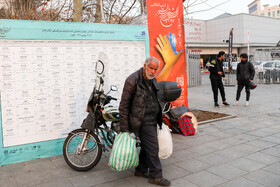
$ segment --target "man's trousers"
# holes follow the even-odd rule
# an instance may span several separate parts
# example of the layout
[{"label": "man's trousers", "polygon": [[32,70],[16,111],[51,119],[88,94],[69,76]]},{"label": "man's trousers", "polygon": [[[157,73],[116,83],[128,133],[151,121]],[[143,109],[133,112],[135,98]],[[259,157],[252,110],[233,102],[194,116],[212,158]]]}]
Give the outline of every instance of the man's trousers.
[{"label": "man's trousers", "polygon": [[141,125],[139,133],[139,137],[141,142],[141,148],[139,156],[139,164],[136,169],[140,170],[143,173],[147,173],[149,170],[149,176],[152,178],[161,178],[162,176],[162,169],[160,160],[158,156],[159,149],[157,135],[157,128],[156,124],[154,125]]},{"label": "man's trousers", "polygon": [[243,89],[245,85],[246,97],[246,101],[249,101],[250,97],[249,81],[250,80],[246,80],[244,81],[238,81],[238,85],[236,97],[236,101],[239,101],[241,93],[242,89],[243,91]]},{"label": "man's trousers", "polygon": [[224,89],[223,83],[221,78],[216,79],[212,78],[213,79],[209,79],[211,80],[211,84],[214,98],[214,102],[217,103],[218,101],[218,90],[219,88],[220,92],[222,99],[223,102],[226,101]]}]

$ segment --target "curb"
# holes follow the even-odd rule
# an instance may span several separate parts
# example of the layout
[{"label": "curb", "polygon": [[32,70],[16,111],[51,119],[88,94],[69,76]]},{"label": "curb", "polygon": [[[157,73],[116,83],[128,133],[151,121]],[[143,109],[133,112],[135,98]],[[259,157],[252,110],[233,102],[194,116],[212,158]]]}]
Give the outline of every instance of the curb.
[{"label": "curb", "polygon": [[204,121],[198,122],[198,125],[200,125],[212,122],[217,121],[229,119],[237,117],[236,115],[232,116],[233,115],[228,115],[230,116],[227,116],[220,118],[213,119]]}]

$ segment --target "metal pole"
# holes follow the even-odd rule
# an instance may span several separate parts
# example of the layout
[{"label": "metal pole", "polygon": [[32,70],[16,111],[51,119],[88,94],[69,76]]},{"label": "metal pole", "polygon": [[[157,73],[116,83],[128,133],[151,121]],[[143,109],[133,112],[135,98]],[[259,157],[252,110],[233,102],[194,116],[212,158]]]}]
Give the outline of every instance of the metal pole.
[{"label": "metal pole", "polygon": [[226,86],[235,86],[234,84],[230,84],[231,73],[232,69],[232,56],[233,40],[233,27],[230,31],[229,36],[229,45],[228,49],[229,53],[228,66],[228,75],[227,84],[224,85]]},{"label": "metal pole", "polygon": [[250,52],[249,47],[250,43],[249,38],[249,30],[248,33],[248,43],[247,47],[248,53],[247,51],[248,55],[248,62],[250,59]]}]

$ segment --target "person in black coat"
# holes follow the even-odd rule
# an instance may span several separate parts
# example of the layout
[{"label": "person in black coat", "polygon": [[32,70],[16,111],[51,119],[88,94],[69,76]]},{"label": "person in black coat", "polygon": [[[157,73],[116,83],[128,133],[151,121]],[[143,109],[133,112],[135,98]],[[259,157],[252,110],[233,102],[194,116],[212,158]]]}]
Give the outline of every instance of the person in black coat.
[{"label": "person in black coat", "polygon": [[222,101],[224,106],[229,106],[229,105],[226,101],[224,88],[222,80],[222,77],[224,81],[226,79],[225,76],[223,69],[223,61],[225,57],[225,53],[224,51],[220,51],[217,56],[217,59],[211,61],[209,67],[211,84],[214,98],[214,105],[215,107],[219,107],[218,100],[218,89],[220,90],[221,98],[222,96]]},{"label": "person in black coat", "polygon": [[141,140],[141,148],[139,158],[139,165],[136,167],[134,175],[137,176],[149,178],[150,183],[163,186],[170,186],[170,181],[162,177],[162,166],[158,155],[159,149],[157,135],[157,125],[158,123],[161,129],[162,121],[162,109],[159,88],[155,76],[160,63],[158,59],[154,57],[148,57],[145,62],[144,67],[133,73],[126,79],[119,108],[120,120],[120,132],[132,132]]},{"label": "person in black coat", "polygon": [[235,106],[237,106],[240,104],[238,103],[240,98],[241,92],[245,85],[246,97],[246,102],[245,106],[249,106],[250,93],[249,84],[254,78],[255,72],[255,70],[253,64],[246,59],[248,59],[248,55],[246,53],[242,53],[240,56],[241,61],[237,66],[236,76],[238,84],[238,88],[237,89]]}]

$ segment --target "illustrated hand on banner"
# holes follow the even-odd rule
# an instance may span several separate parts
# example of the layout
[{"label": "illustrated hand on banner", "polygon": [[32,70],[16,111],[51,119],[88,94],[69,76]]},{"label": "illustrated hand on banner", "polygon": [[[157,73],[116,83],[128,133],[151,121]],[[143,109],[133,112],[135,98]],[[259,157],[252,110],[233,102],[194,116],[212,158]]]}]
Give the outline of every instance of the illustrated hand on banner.
[{"label": "illustrated hand on banner", "polygon": [[175,34],[172,34],[170,31],[169,34],[166,35],[166,36],[170,43],[173,51],[176,55],[180,52],[183,50],[177,51],[176,48],[176,41]]},{"label": "illustrated hand on banner", "polygon": [[[165,65],[157,77],[159,79],[162,81],[168,80],[167,79],[173,67],[176,63],[180,57],[183,53],[182,49],[181,51],[180,51],[176,54],[176,43],[174,42],[172,42],[172,38],[171,36],[169,41],[166,36],[162,36],[161,33],[158,38],[157,36],[158,45],[157,43],[156,47],[160,53],[165,63]],[[173,47],[175,44],[175,47],[172,48],[171,44],[169,43],[173,43]],[[175,52],[174,53],[173,48],[175,48]],[[175,40],[175,35],[174,38]]]}]

